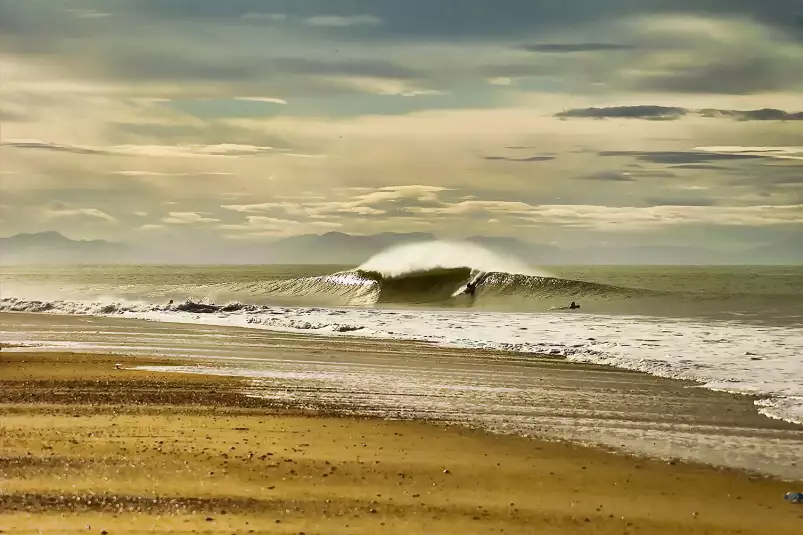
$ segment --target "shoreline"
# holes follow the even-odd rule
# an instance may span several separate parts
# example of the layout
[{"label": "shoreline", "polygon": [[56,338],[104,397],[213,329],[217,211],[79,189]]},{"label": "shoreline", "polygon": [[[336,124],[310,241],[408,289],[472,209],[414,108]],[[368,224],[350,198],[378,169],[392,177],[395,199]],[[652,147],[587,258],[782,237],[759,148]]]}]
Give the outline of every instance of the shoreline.
[{"label": "shoreline", "polygon": [[[331,337],[243,328],[188,325],[117,318],[31,314],[0,314],[0,331],[10,343],[37,339],[55,351],[83,347],[93,352],[164,356],[173,371],[198,373],[225,378],[248,379],[250,396],[294,406],[319,407],[364,416],[453,423],[505,435],[530,436],[588,444],[623,453],[727,467],[803,481],[799,452],[803,444],[803,426],[759,415],[753,396],[709,390],[692,381],[662,378],[611,366],[574,362],[560,357],[449,348],[425,342],[382,340],[347,336]],[[190,366],[177,366],[177,359],[191,362]]]},{"label": "shoreline", "polygon": [[[242,394],[247,379],[133,370],[131,366],[176,365],[175,359],[135,356],[0,351],[0,413],[4,422],[2,468],[7,484],[0,500],[0,527],[12,533],[34,528],[53,531],[92,526],[92,532],[132,533],[149,527],[263,532],[308,533],[483,533],[503,530],[554,533],[734,533],[796,533],[803,520],[803,510],[782,500],[790,484],[733,470],[621,455],[586,446],[499,435],[447,425],[319,414]],[[114,366],[119,360],[127,363],[121,371]]]},{"label": "shoreline", "polygon": [[[768,416],[803,426],[803,385],[792,379],[803,374],[803,363],[798,356],[803,349],[803,330],[800,326],[762,325],[729,320],[702,322],[644,316],[635,317],[580,314],[567,317],[544,314],[488,313],[454,313],[450,310],[365,308],[287,307],[276,306],[256,309],[190,313],[151,303],[85,303],[66,302],[28,303],[36,310],[45,305],[56,307],[47,316],[71,313],[115,320],[122,318],[207,328],[241,328],[307,335],[324,338],[348,338],[402,343],[426,341],[442,347],[468,351],[489,350],[513,351],[531,355],[543,354],[563,356],[574,362],[608,365],[665,378],[697,381],[709,388],[764,396],[768,400],[757,409]],[[495,321],[496,314],[503,314],[504,321]]]}]

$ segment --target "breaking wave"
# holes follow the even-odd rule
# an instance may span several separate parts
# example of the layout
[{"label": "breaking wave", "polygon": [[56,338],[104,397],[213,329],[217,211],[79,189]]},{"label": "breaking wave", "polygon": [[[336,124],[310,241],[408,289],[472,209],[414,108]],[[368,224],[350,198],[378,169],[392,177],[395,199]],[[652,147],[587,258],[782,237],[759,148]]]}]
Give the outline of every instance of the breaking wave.
[{"label": "breaking wave", "polygon": [[[355,269],[320,276],[265,282],[261,289],[266,294],[277,298],[318,296],[341,301],[337,304],[348,306],[401,305],[440,307],[462,307],[466,306],[523,310],[541,310],[568,300],[593,297],[632,296],[643,294],[644,290],[639,290],[553,277],[543,271],[529,266],[512,256],[501,255],[474,244],[446,242],[426,242],[398,246],[379,253]],[[482,273],[482,281],[472,299],[458,293],[461,287]]]},{"label": "breaking wave", "polygon": [[[580,311],[591,313],[690,317],[695,316],[716,316],[728,319],[746,319],[768,317],[776,310],[781,317],[796,317],[792,312],[801,308],[796,296],[776,295],[703,294],[656,291],[545,276],[503,272],[485,272],[467,266],[463,267],[436,267],[392,275],[361,268],[317,276],[278,279],[248,284],[223,282],[203,285],[149,287],[143,290],[96,288],[95,292],[73,292],[69,295],[41,296],[15,292],[17,296],[0,298],[0,311],[53,312],[84,314],[111,314],[128,312],[167,311],[203,314],[258,311],[270,306],[417,308],[462,308],[475,310],[514,312],[547,312],[562,308],[574,301],[581,305]],[[474,296],[459,293],[465,284],[482,274]]]},{"label": "breaking wave", "polygon": [[[19,279],[3,280],[4,299],[0,300],[0,310],[40,312],[82,306],[67,303],[87,303],[93,307],[112,307],[106,313],[115,313],[115,307],[144,306],[163,310],[201,314],[240,311],[249,312],[249,307],[276,306],[419,308],[469,308],[473,310],[512,312],[545,312],[563,308],[573,301],[579,303],[583,313],[689,317],[711,317],[745,320],[803,322],[803,310],[798,295],[761,293],[711,292],[703,293],[651,290],[556,277],[542,270],[528,266],[513,256],[496,253],[474,244],[443,242],[426,242],[392,248],[378,254],[355,269],[301,272],[296,267],[283,272],[279,269],[248,272],[249,267],[215,276],[213,271],[199,276],[155,269],[145,274],[126,272],[115,279],[103,271],[55,286],[36,279],[30,284]],[[465,284],[477,277],[481,278],[473,295],[460,294]]]}]

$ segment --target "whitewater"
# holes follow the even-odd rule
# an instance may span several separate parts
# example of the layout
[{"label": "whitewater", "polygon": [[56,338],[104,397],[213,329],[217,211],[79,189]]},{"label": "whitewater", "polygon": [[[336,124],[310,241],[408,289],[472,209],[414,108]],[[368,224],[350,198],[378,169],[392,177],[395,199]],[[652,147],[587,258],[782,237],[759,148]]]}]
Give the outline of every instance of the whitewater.
[{"label": "whitewater", "polygon": [[[344,336],[423,341],[450,347],[491,349],[522,354],[548,354],[579,362],[602,364],[664,377],[697,381],[701,387],[757,396],[757,409],[766,416],[803,424],[803,325],[800,321],[799,299],[772,288],[762,292],[672,292],[562,278],[476,246],[452,243],[413,244],[381,253],[357,268],[306,276],[253,274],[236,280],[219,280],[218,272],[208,271],[187,275],[142,266],[136,274],[111,270],[102,278],[65,270],[31,278],[30,272],[4,274],[0,311],[123,317],[151,321],[239,327],[332,336]],[[487,274],[474,302],[453,293],[478,272]],[[583,305],[580,311],[549,311],[553,307],[576,299]],[[674,315],[660,312],[672,309],[695,310],[694,314]],[[734,314],[719,314],[723,307]],[[523,303],[535,310],[521,310]],[[19,340],[34,345],[37,340]]]}]

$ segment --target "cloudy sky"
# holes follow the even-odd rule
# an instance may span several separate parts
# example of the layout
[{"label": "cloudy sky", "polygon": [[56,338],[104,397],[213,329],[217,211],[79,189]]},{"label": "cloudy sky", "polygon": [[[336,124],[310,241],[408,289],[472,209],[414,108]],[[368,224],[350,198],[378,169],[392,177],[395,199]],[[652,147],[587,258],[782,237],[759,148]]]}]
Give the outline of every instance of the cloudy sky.
[{"label": "cloudy sky", "polygon": [[453,238],[475,234],[505,236],[575,248],[601,244],[681,244],[733,251],[771,242],[793,243],[803,234],[803,2],[795,0],[0,0],[0,235],[56,229],[73,238],[100,238],[137,243],[267,241],[289,235],[335,231],[351,233],[426,231]]}]

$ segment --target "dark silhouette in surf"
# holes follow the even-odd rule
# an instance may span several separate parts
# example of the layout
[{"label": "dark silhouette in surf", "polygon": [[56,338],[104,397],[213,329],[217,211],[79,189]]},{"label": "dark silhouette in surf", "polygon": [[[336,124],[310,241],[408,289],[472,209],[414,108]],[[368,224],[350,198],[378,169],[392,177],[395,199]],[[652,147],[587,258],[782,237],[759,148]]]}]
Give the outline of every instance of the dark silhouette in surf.
[{"label": "dark silhouette in surf", "polygon": [[464,293],[469,296],[469,306],[473,306],[476,300],[476,294],[477,282],[469,282],[466,286]]},{"label": "dark silhouette in surf", "polygon": [[468,282],[466,286],[464,293],[468,295],[473,297],[475,296],[477,283]]},{"label": "dark silhouette in surf", "polygon": [[558,311],[563,310],[576,310],[580,308],[580,305],[575,303],[573,300],[569,306],[559,307],[554,307],[548,310],[554,310]]},{"label": "dark silhouette in surf", "polygon": [[482,281],[484,277],[482,278],[476,279],[473,281],[469,281],[466,285],[465,289],[462,293],[469,296],[470,305],[472,306],[476,300],[476,293],[478,284]]}]

